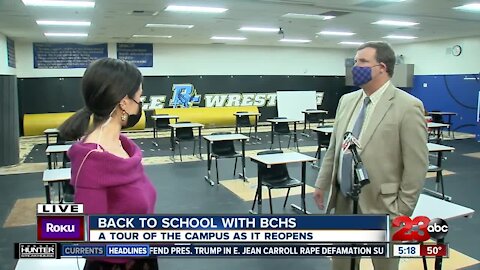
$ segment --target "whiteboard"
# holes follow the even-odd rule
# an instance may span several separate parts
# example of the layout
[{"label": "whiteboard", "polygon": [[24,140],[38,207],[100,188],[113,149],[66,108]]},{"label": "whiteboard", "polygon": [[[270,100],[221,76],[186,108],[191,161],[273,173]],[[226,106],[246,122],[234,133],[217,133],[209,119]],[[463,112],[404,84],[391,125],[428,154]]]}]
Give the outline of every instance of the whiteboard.
[{"label": "whiteboard", "polygon": [[316,91],[277,91],[277,109],[279,117],[285,117],[297,120],[304,121],[304,114],[301,112],[307,109],[317,109],[316,95]]}]

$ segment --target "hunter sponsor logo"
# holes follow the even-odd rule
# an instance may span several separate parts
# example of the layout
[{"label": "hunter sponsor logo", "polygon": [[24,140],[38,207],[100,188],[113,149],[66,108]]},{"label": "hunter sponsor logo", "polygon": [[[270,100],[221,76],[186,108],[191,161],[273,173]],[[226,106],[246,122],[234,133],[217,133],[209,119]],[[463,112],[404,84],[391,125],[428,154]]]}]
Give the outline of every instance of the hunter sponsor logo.
[{"label": "hunter sponsor logo", "polygon": [[15,243],[15,258],[19,259],[28,258],[52,258],[54,259],[58,257],[57,244],[55,243]]}]

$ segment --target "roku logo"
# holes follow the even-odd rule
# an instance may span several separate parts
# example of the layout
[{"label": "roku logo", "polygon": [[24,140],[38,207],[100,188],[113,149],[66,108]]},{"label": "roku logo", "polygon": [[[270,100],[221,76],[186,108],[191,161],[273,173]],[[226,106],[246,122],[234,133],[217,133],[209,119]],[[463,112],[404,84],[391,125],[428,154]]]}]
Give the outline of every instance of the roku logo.
[{"label": "roku logo", "polygon": [[56,233],[61,232],[65,232],[70,233],[75,232],[75,225],[56,225],[52,223],[46,223],[46,232],[54,232]]},{"label": "roku logo", "polygon": [[394,219],[392,223],[393,227],[397,227],[401,228],[392,236],[392,241],[415,241],[422,242],[432,238],[439,240],[444,238],[448,232],[449,228],[445,220],[437,218],[431,220],[425,216],[416,216],[413,220],[409,217],[405,216],[399,216]]}]

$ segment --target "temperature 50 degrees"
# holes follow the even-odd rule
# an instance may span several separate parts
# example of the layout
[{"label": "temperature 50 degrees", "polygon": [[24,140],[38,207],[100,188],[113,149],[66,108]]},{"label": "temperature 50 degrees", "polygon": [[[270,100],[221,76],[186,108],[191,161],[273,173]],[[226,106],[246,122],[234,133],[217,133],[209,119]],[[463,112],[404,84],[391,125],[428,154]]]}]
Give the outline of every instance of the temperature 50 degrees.
[{"label": "temperature 50 degrees", "polygon": [[420,248],[420,255],[423,256],[434,256],[434,257],[438,256],[445,257],[448,255],[448,245],[444,244],[434,244],[430,245],[421,245]]}]

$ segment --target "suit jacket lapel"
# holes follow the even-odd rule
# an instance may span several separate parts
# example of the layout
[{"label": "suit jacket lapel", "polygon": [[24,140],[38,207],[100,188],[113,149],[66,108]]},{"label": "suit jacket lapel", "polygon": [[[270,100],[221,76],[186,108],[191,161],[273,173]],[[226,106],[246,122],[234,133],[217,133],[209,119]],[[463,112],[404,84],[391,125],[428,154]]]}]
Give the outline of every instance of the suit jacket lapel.
[{"label": "suit jacket lapel", "polygon": [[394,86],[390,85],[383,94],[379,102],[376,106],[374,111],[373,111],[368,124],[363,132],[364,132],[361,137],[360,144],[363,149],[367,146],[375,130],[380,123],[391,106],[393,102],[392,100],[394,96],[395,90]]},{"label": "suit jacket lapel", "polygon": [[[340,138],[337,137],[338,140],[343,141],[343,138],[346,131],[347,131],[348,125],[354,112],[357,105],[360,101],[363,93],[363,90],[359,90],[357,95],[355,95],[350,99],[352,100],[345,100],[343,106],[346,106],[346,117],[342,117],[341,120],[343,120],[338,122],[337,131],[336,133],[340,135],[342,137]],[[338,144],[337,142],[336,149],[336,156],[338,156],[341,148],[342,143]]]},{"label": "suit jacket lapel", "polygon": [[351,101],[347,101],[345,102],[345,106],[347,106],[346,111],[346,116],[348,117],[341,119],[343,120],[338,128],[339,132],[340,130],[342,135],[347,131],[348,125],[350,122],[356,107],[362,96],[363,92],[363,89],[362,91],[358,91],[358,95],[353,96]]}]

